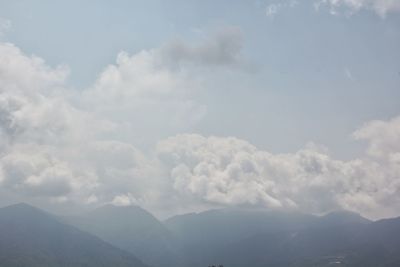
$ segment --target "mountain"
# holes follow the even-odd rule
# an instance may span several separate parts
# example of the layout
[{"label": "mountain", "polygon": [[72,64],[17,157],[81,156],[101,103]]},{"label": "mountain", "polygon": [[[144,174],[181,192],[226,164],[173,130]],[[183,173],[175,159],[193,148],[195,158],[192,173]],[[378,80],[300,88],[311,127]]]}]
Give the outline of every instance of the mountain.
[{"label": "mountain", "polygon": [[73,218],[68,218],[68,222],[83,230],[95,235],[115,246],[130,252],[137,256],[147,264],[155,266],[177,266],[179,261],[178,252],[179,246],[176,242],[171,232],[158,220],[151,214],[142,208],[135,206],[126,206],[126,207],[110,205],[105,205],[90,212]]},{"label": "mountain", "polygon": [[317,220],[316,216],[295,212],[271,211],[263,209],[242,209],[233,208],[227,209],[212,210],[199,213],[194,213],[176,216],[168,219],[164,222],[168,229],[184,240],[190,242],[200,242],[204,241],[209,242],[208,238],[213,238],[216,243],[220,242],[224,243],[256,234],[261,232],[265,232],[289,229],[295,229],[302,228]]},{"label": "mountain", "polygon": [[107,267],[111,266],[116,267],[146,267],[143,263],[132,255],[122,250],[118,249],[94,236],[62,223],[52,215],[26,204],[17,204],[0,209],[0,265],[6,267],[44,267],[48,266],[55,267],[97,267],[102,266]]},{"label": "mountain", "polygon": [[[226,250],[226,256],[230,252],[228,248],[232,244],[243,242],[251,237],[269,233],[286,232],[305,228],[317,222],[318,218],[316,216],[295,212],[272,211],[264,210],[228,209],[220,209],[197,213],[175,216],[165,221],[165,225],[175,234],[182,244],[182,255],[185,265],[196,266],[208,266],[210,262],[223,263],[232,262],[221,256]],[[232,258],[241,257],[247,259],[248,256],[239,251],[232,250]]]},{"label": "mountain", "polygon": [[400,266],[400,219],[395,219],[372,222],[355,213],[344,211],[336,211],[323,216],[315,216],[292,212],[250,210],[222,209],[194,214],[190,214],[173,217],[164,222],[168,228],[179,237],[183,245],[182,253],[185,265],[194,267],[207,266],[211,264],[221,264],[232,267],[248,266],[253,267],[280,267],[293,266],[300,267],[349,266],[353,267],[370,266]]},{"label": "mountain", "polygon": [[318,221],[319,225],[327,227],[328,226],[337,226],[353,224],[367,224],[371,222],[371,221],[363,217],[359,214],[354,212],[342,210],[338,210],[340,211],[334,211],[320,217]]},{"label": "mountain", "polygon": [[400,266],[400,216],[399,218],[387,219],[376,221],[366,226],[363,231],[359,231],[357,235],[355,235],[353,244],[354,256],[351,260],[351,263],[355,266],[389,266],[391,267]]},{"label": "mountain", "polygon": [[[25,204],[20,204],[0,209],[0,266],[14,267],[21,266],[89,267],[94,266],[133,266],[144,267],[144,264],[132,255],[136,255],[145,262],[157,267],[197,267],[222,264],[228,267],[284,267],[288,266],[303,267],[349,266],[354,267],[400,267],[400,218],[381,220],[375,222],[367,220],[358,214],[346,211],[335,211],[322,216],[317,216],[294,212],[236,209],[223,209],[175,216],[162,223],[142,208],[133,206],[121,207],[106,205],[80,216],[61,219]],[[79,226],[80,230],[64,223]],[[94,237],[87,231],[99,237]]]},{"label": "mountain", "polygon": [[350,258],[355,257],[354,250],[360,247],[360,243],[356,241],[356,237],[365,233],[367,225],[363,224],[352,224],[328,226],[319,224],[312,224],[302,229],[260,233],[256,235],[243,239],[239,240],[224,247],[217,253],[212,256],[219,262],[223,262],[228,266],[255,266],[329,266],[334,263],[338,266],[360,266],[358,265],[348,265]]}]

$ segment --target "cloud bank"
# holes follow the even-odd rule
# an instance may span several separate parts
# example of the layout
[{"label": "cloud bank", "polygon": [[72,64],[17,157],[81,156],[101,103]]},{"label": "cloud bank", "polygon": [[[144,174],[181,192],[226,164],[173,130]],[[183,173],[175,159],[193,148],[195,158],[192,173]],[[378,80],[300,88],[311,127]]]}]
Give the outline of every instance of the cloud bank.
[{"label": "cloud bank", "polygon": [[[273,154],[259,149],[245,141],[230,137],[205,137],[198,135],[179,135],[162,141],[158,145],[159,158],[169,166],[171,181],[175,190],[184,197],[201,201],[225,205],[238,205],[245,204],[265,206],[271,208],[278,208],[297,209],[308,212],[319,213],[337,209],[347,209],[356,211],[369,216],[383,216],[388,212],[394,212],[399,209],[400,175],[399,155],[398,150],[387,151],[385,144],[373,137],[369,139],[369,145],[380,152],[381,159],[377,160],[369,158],[343,161],[333,159],[325,152],[312,145],[294,153],[286,154]],[[356,132],[357,136],[373,130],[369,124]],[[392,140],[394,144],[398,145],[399,134],[396,140]],[[400,127],[397,119],[397,124],[385,127]]]},{"label": "cloud bank", "polygon": [[[333,159],[326,150],[311,144],[298,151],[286,154],[274,154],[260,149],[246,141],[231,137],[208,137],[196,134],[177,134],[191,131],[190,125],[194,125],[206,115],[206,106],[196,100],[196,90],[203,90],[191,71],[198,71],[198,64],[207,66],[236,64],[240,50],[237,44],[238,36],[230,33],[226,36],[218,36],[198,46],[183,44],[142,51],[133,55],[123,52],[117,56],[116,63],[106,67],[92,86],[83,90],[69,89],[66,82],[69,71],[65,66],[51,67],[38,57],[25,55],[20,49],[9,43],[0,43],[0,192],[17,199],[80,205],[98,205],[104,203],[123,205],[138,204],[156,211],[167,210],[172,213],[181,210],[194,210],[200,207],[214,207],[243,205],[258,206],[274,209],[295,209],[308,212],[319,213],[341,208],[356,211],[370,217],[378,217],[400,215],[400,117],[384,121],[370,121],[353,133],[354,139],[366,141],[367,151],[363,157],[347,161]],[[140,147],[143,142],[150,144],[148,149]],[[174,64],[186,63],[178,68]]]}]

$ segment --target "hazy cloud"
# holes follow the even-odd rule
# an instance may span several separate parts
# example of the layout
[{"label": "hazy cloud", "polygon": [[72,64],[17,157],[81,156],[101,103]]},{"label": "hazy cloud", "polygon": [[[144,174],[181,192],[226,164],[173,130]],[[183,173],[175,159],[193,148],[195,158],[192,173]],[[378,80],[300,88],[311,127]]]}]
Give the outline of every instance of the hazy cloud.
[{"label": "hazy cloud", "polygon": [[93,86],[83,92],[83,105],[93,113],[106,119],[117,123],[124,128],[123,135],[129,135],[130,140],[136,137],[139,142],[148,142],[156,140],[163,134],[170,134],[178,129],[182,131],[188,130],[206,114],[206,106],[193,100],[193,96],[199,90],[200,84],[183,71],[173,70],[161,63],[160,50],[154,50],[142,51],[133,55],[123,52],[119,53],[116,64],[107,66]]},{"label": "hazy cloud", "polygon": [[[371,121],[354,133],[354,138],[367,141],[368,152],[364,157],[348,161],[333,159],[327,151],[314,145],[289,154],[275,154],[259,149],[246,141],[231,137],[207,137],[195,134],[175,134],[192,131],[190,127],[205,115],[206,107],[195,100],[196,91],[204,89],[191,74],[190,64],[171,69],[171,61],[166,64],[165,54],[177,53],[177,65],[183,62],[210,65],[236,64],[240,54],[236,45],[225,44],[237,39],[231,37],[217,37],[197,46],[184,44],[175,52],[166,48],[147,50],[131,55],[124,52],[119,54],[115,63],[106,67],[92,86],[80,91],[67,88],[68,67],[50,67],[39,57],[26,55],[12,44],[0,44],[0,185],[2,192],[26,199],[40,198],[44,201],[84,204],[111,203],[122,205],[138,204],[153,209],[168,209],[173,212],[181,208],[195,209],[206,206],[259,205],[271,208],[287,208],[313,212],[322,212],[339,208],[354,210],[373,217],[396,215],[400,207],[400,146],[400,118],[384,121]],[[138,149],[144,139],[148,142],[150,149]]]},{"label": "hazy cloud", "polygon": [[122,194],[117,196],[113,199],[112,204],[118,206],[128,206],[132,205],[137,204],[136,200],[129,194]]},{"label": "hazy cloud", "polygon": [[270,18],[274,18],[276,14],[280,12],[282,9],[287,8],[292,8],[296,6],[299,2],[296,0],[291,0],[289,1],[281,1],[267,5],[266,10],[266,16]]},{"label": "hazy cloud", "polygon": [[396,117],[387,121],[377,120],[371,121],[367,123],[353,134],[354,137],[359,140],[366,140],[368,143],[368,151],[369,155],[380,158],[391,159],[400,159],[400,117]]},{"label": "hazy cloud", "polygon": [[17,48],[10,44],[0,44],[0,127],[1,143],[0,166],[1,172],[0,185],[17,194],[38,197],[49,197],[54,200],[79,200],[98,186],[99,178],[91,165],[86,165],[84,159],[89,154],[91,143],[110,131],[113,127],[113,123],[99,119],[94,115],[73,104],[78,97],[71,91],[63,87],[69,70],[64,67],[51,68],[44,63],[42,59],[34,56],[26,56]]},{"label": "hazy cloud", "polygon": [[2,170],[1,184],[12,191],[33,196],[56,197],[68,194],[72,189],[74,180],[77,179],[78,173],[73,173],[68,163],[59,160],[41,150],[38,151],[33,147],[28,148],[24,147],[17,147],[17,151],[12,151],[2,158],[1,164]]},{"label": "hazy cloud", "polygon": [[190,96],[196,88],[196,82],[178,71],[174,71],[159,65],[158,50],[144,51],[131,56],[123,52],[118,55],[117,63],[106,68],[92,87],[81,91],[71,90],[64,85],[68,74],[68,68],[61,66],[53,68],[45,64],[43,60],[35,56],[27,56],[12,44],[2,43],[0,47],[0,185],[2,189],[21,197],[48,198],[53,201],[59,201],[81,203],[112,202],[117,196],[130,194],[139,200],[157,198],[156,188],[157,166],[149,163],[153,160],[144,156],[133,144],[142,142],[144,137],[150,142],[159,139],[168,129],[172,131],[189,126],[204,115],[205,107],[193,101]]},{"label": "hazy cloud", "polygon": [[322,5],[328,5],[331,9],[331,13],[337,13],[337,10],[341,8],[346,8],[352,13],[359,11],[363,9],[368,10],[373,10],[382,17],[385,17],[389,13],[396,12],[400,12],[400,2],[397,0],[323,0],[315,3],[317,8]]},{"label": "hazy cloud", "polygon": [[160,142],[157,149],[160,160],[170,167],[170,178],[174,188],[178,194],[193,201],[193,196],[199,201],[213,203],[219,205],[259,205],[271,208],[286,208],[318,213],[342,208],[357,211],[369,216],[381,216],[394,215],[399,208],[398,195],[400,188],[400,183],[397,177],[400,171],[399,164],[390,160],[382,162],[369,159],[357,159],[349,161],[342,161],[333,159],[327,154],[311,146],[297,152],[288,154],[272,154],[266,151],[262,151],[245,141],[230,137],[226,138],[218,137],[205,137],[198,135],[179,135]]},{"label": "hazy cloud", "polygon": [[173,67],[180,66],[187,64],[193,64],[199,66],[238,66],[243,63],[244,59],[241,53],[242,52],[243,42],[242,34],[239,28],[230,27],[221,29],[213,34],[212,36],[209,36],[199,44],[189,44],[181,40],[176,40],[168,43],[160,49],[159,54],[163,64],[169,65]]}]

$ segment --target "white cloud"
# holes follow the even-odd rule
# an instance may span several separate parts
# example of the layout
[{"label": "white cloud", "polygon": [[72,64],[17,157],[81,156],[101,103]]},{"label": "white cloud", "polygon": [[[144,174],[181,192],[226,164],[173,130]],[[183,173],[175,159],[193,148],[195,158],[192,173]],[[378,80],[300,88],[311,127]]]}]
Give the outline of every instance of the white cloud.
[{"label": "white cloud", "polygon": [[[186,131],[205,115],[205,106],[194,101],[196,92],[202,85],[194,78],[190,64],[227,64],[236,60],[238,53],[233,48],[232,58],[226,61],[212,54],[226,50],[212,45],[186,46],[178,60],[179,69],[165,58],[166,48],[148,50],[132,55],[120,53],[115,64],[106,67],[92,87],[79,91],[68,89],[65,82],[68,76],[68,67],[51,67],[38,57],[25,55],[14,45],[1,43],[0,48],[0,189],[8,195],[67,203],[112,203],[120,205],[138,204],[155,209],[188,209],[233,205],[261,205],[273,208],[296,208],[303,211],[320,212],[338,208],[345,208],[376,217],[398,214],[400,199],[400,146],[400,118],[370,122],[354,133],[355,138],[368,141],[368,156],[350,161],[334,160],[326,151],[315,146],[309,146],[297,152],[285,154],[273,154],[259,149],[246,141],[231,137],[208,137],[192,134],[175,135]],[[147,139],[151,148],[144,154],[136,145]],[[204,53],[211,57],[204,62],[198,62]],[[160,140],[159,144],[154,149],[154,143]]]},{"label": "white cloud", "polygon": [[46,65],[42,59],[36,56],[27,56],[22,53],[19,48],[10,43],[0,43],[0,62],[1,84],[1,88],[2,92],[6,90],[13,90],[24,91],[27,93],[31,93],[39,91],[45,93],[49,93],[49,88],[63,83],[68,75],[68,69],[64,66],[59,66],[55,68],[52,68]]},{"label": "white cloud", "polygon": [[375,120],[367,123],[353,134],[356,139],[361,140],[366,140],[368,143],[368,151],[369,155],[380,158],[390,159],[391,158],[396,159],[400,151],[400,117],[396,117],[387,121]]},{"label": "white cloud", "polygon": [[281,1],[267,5],[266,10],[266,16],[270,18],[274,18],[282,9],[288,8],[292,8],[298,5],[299,2],[296,0],[291,0],[289,1]]},{"label": "white cloud", "polygon": [[84,190],[93,189],[97,179],[85,169],[81,169],[72,162],[65,158],[61,158],[62,154],[58,151],[53,151],[57,148],[41,145],[30,143],[32,144],[21,144],[15,145],[8,149],[1,158],[0,165],[1,173],[0,182],[0,186],[7,189],[11,192],[21,195],[36,197],[48,197],[54,200],[60,197],[64,197],[79,191]]},{"label": "white cloud", "polygon": [[162,62],[159,50],[148,50],[132,55],[122,52],[118,55],[116,64],[107,66],[92,88],[84,91],[83,96],[84,105],[92,112],[111,121],[118,122],[124,129],[124,135],[131,139],[135,137],[137,141],[150,143],[164,134],[171,134],[178,129],[182,131],[188,130],[206,115],[206,107],[192,100],[200,86],[198,82],[183,71],[171,69]]},{"label": "white cloud", "polygon": [[[38,57],[24,55],[18,48],[11,44],[0,44],[0,122],[1,152],[0,156],[1,186],[18,195],[36,197],[49,197],[56,200],[64,199],[74,201],[79,201],[98,187],[101,182],[92,159],[87,159],[92,147],[98,139],[112,131],[114,123],[97,117],[97,115],[88,112],[74,104],[80,97],[78,93],[65,88],[64,83],[68,73],[68,68],[62,67],[50,68]],[[88,160],[92,164],[86,164]]]},{"label": "white cloud", "polygon": [[135,204],[136,202],[136,200],[129,194],[124,194],[116,196],[115,196],[112,202],[113,205],[120,206],[130,206]]},{"label": "white cloud", "polygon": [[260,205],[272,208],[288,208],[317,213],[342,208],[357,211],[369,216],[381,216],[394,215],[400,207],[399,203],[400,181],[396,178],[400,171],[400,165],[391,161],[379,162],[366,159],[357,159],[350,161],[335,160],[325,153],[310,147],[291,154],[272,154],[258,149],[244,140],[233,138],[205,137],[198,135],[179,135],[160,142],[157,149],[160,160],[170,167],[170,178],[174,189],[182,198],[220,205]]},{"label": "white cloud", "polygon": [[346,8],[352,13],[359,11],[363,9],[368,10],[373,10],[382,17],[385,17],[389,13],[400,12],[400,1],[396,0],[322,0],[315,3],[317,8],[323,5],[327,5],[331,8],[331,12],[336,15],[337,9]]},{"label": "white cloud", "polygon": [[153,142],[170,130],[183,129],[200,119],[205,113],[205,107],[193,101],[190,94],[196,89],[196,82],[191,80],[181,70],[172,70],[160,64],[159,50],[144,51],[131,56],[126,53],[120,53],[116,64],[107,67],[92,87],[82,91],[72,90],[65,86],[69,70],[66,66],[49,67],[40,57],[26,55],[12,44],[0,42],[0,186],[11,194],[27,198],[49,198],[55,201],[83,203],[110,202],[117,195],[130,193],[139,199],[148,199],[157,198],[155,174],[158,170],[150,165],[151,159],[146,158],[133,144],[140,143],[145,138]]}]

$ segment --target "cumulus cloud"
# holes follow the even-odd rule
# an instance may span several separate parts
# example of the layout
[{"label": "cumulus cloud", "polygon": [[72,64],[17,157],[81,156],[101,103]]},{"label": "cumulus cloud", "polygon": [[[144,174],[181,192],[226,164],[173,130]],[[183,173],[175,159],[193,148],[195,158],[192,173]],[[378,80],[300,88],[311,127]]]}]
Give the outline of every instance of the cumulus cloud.
[{"label": "cumulus cloud", "polygon": [[338,9],[342,8],[346,8],[350,10],[350,13],[354,13],[363,9],[368,10],[372,10],[382,17],[385,17],[389,13],[400,12],[400,2],[397,0],[323,0],[317,2],[315,4],[318,9],[322,5],[328,5],[331,9],[332,13],[336,14]]},{"label": "cumulus cloud", "polygon": [[205,114],[205,107],[192,100],[191,94],[196,88],[196,82],[180,71],[171,69],[160,64],[160,53],[157,49],[145,51],[132,55],[122,52],[118,55],[116,64],[107,66],[92,87],[80,91],[69,89],[66,85],[69,69],[64,66],[49,67],[40,57],[25,55],[18,47],[8,43],[0,43],[0,187],[15,196],[46,198],[56,201],[69,201],[79,203],[98,203],[111,202],[116,196],[129,193],[140,199],[157,198],[157,193],[152,189],[157,182],[151,177],[157,177],[157,168],[150,167],[151,160],[133,145],[148,140],[157,140],[160,136],[195,123]]},{"label": "cumulus cloud", "polygon": [[92,87],[83,92],[83,103],[90,111],[111,121],[117,122],[124,127],[125,135],[133,136],[142,142],[146,142],[159,138],[162,133],[172,134],[177,129],[183,131],[187,130],[203,118],[206,113],[206,107],[192,99],[200,86],[197,81],[182,71],[171,69],[162,62],[159,49],[141,51],[133,55],[123,52],[119,53],[116,63],[106,67]]},{"label": "cumulus cloud", "polygon": [[22,53],[21,50],[11,43],[1,43],[0,50],[0,57],[1,89],[2,91],[9,90],[25,91],[26,93],[39,91],[43,92],[49,92],[49,88],[52,86],[62,84],[65,80],[68,74],[68,69],[64,66],[59,66],[55,68],[52,68],[46,65],[42,59],[36,56],[27,56]]},{"label": "cumulus cloud", "polygon": [[[79,91],[70,89],[65,85],[69,70],[64,66],[51,67],[38,57],[25,55],[14,44],[0,43],[0,189],[3,193],[28,200],[40,198],[44,201],[85,204],[113,203],[117,205],[137,204],[154,209],[168,209],[172,212],[182,208],[189,210],[204,207],[254,205],[277,209],[296,209],[317,213],[339,208],[354,210],[372,217],[398,215],[400,195],[400,121],[399,117],[386,121],[371,121],[354,133],[355,139],[367,141],[368,150],[364,157],[348,161],[333,159],[325,149],[310,145],[299,151],[285,154],[275,154],[259,149],[246,141],[231,137],[207,137],[195,134],[175,134],[190,131],[189,125],[194,124],[204,116],[206,108],[193,97],[202,87],[188,70],[191,64],[230,64],[236,60],[237,51],[230,56],[213,56],[220,52],[225,55],[226,51],[218,45],[220,41],[211,41],[199,46],[185,46],[176,59],[178,64],[192,62],[185,67],[173,67],[165,61],[166,48],[147,50],[131,55],[124,52],[119,54],[115,63],[106,67],[92,86]],[[145,150],[137,148],[145,140],[149,141],[150,149]],[[211,57],[204,62],[199,59],[206,55]]]},{"label": "cumulus cloud", "polygon": [[47,196],[57,200],[79,189],[88,189],[93,186],[93,176],[89,170],[80,167],[73,161],[74,153],[79,154],[79,148],[84,147],[87,141],[93,139],[102,126],[102,121],[95,120],[92,115],[72,105],[72,95],[62,86],[68,74],[68,69],[62,66],[54,68],[49,67],[38,57],[24,55],[18,48],[11,44],[0,44],[0,129],[1,143],[0,166],[1,172],[0,185],[17,194],[33,196]]},{"label": "cumulus cloud", "polygon": [[12,191],[35,196],[45,196],[54,197],[66,195],[71,191],[74,184],[79,182],[79,173],[73,173],[67,162],[63,162],[39,149],[39,151],[33,147],[16,147],[16,151],[9,152],[7,155],[2,158],[2,173],[1,184]]},{"label": "cumulus cloud", "polygon": [[353,135],[356,139],[360,140],[364,140],[368,142],[368,151],[369,155],[380,158],[384,158],[386,159],[391,158],[395,159],[400,157],[400,117],[396,117],[386,121],[376,120],[368,122],[361,128],[356,131]]},{"label": "cumulus cloud", "polygon": [[62,66],[54,68],[49,67],[38,57],[24,55],[18,48],[11,44],[0,44],[0,118],[1,152],[0,157],[1,179],[1,186],[9,188],[13,192],[35,196],[63,197],[69,194],[82,186],[92,186],[93,180],[92,174],[87,170],[82,168],[73,161],[74,153],[79,154],[79,149],[85,147],[86,142],[93,139],[97,133],[101,132],[102,122],[93,118],[90,114],[74,106],[71,93],[62,86],[68,74],[68,69]]},{"label": "cumulus cloud", "polygon": [[183,198],[222,205],[259,205],[271,208],[279,208],[298,209],[304,211],[318,213],[342,208],[356,211],[371,216],[382,216],[395,214],[399,207],[400,182],[398,178],[400,171],[399,162],[395,163],[391,161],[379,162],[368,159],[357,159],[349,161],[342,161],[333,159],[327,154],[311,146],[295,153],[283,154],[273,154],[259,149],[245,141],[230,137],[205,137],[198,135],[179,135],[160,142],[157,148],[158,156],[170,169],[170,178],[174,189]]}]

